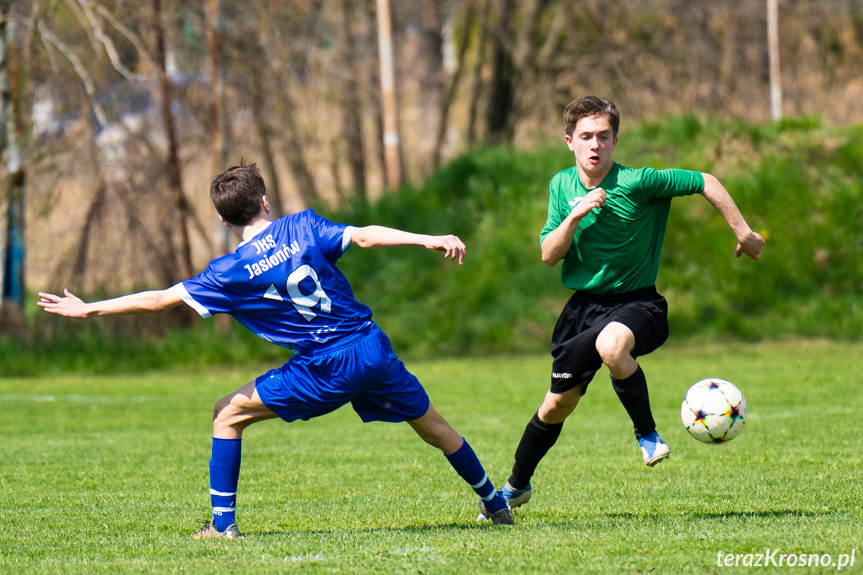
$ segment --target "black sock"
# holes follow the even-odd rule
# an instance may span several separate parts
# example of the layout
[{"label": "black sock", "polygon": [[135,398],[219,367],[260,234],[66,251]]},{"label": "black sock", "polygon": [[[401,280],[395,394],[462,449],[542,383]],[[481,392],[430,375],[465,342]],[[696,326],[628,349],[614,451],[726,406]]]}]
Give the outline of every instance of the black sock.
[{"label": "black sock", "polygon": [[513,467],[512,474],[508,481],[509,485],[516,489],[524,489],[528,484],[539,462],[556,442],[562,430],[563,422],[555,424],[549,424],[541,421],[537,412],[528,423],[515,453],[515,463]]},{"label": "black sock", "polygon": [[635,372],[626,379],[621,380],[611,377],[613,387],[624,407],[632,420],[636,437],[640,439],[654,432],[655,425],[650,406],[647,383],[640,365]]}]

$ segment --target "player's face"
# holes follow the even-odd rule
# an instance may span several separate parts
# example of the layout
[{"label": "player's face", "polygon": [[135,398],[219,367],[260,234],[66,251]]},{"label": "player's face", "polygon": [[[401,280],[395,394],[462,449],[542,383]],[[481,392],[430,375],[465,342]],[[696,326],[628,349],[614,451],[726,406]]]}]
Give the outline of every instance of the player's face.
[{"label": "player's face", "polygon": [[612,153],[615,148],[617,140],[607,117],[601,116],[580,118],[576,125],[572,136],[566,136],[565,140],[570,150],[574,153],[576,162],[581,171],[589,178],[602,178],[607,174],[613,163]]}]

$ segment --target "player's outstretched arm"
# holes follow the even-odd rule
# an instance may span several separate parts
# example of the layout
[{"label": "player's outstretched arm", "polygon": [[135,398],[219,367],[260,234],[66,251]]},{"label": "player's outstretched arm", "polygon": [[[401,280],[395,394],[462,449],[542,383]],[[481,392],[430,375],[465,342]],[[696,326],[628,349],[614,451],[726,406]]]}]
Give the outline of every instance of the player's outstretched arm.
[{"label": "player's outstretched arm", "polygon": [[466,255],[466,246],[457,236],[451,235],[436,236],[421,234],[417,234],[383,226],[372,225],[353,229],[351,233],[351,241],[353,245],[370,249],[387,247],[408,246],[421,246],[433,250],[444,252],[446,257],[462,265]]},{"label": "player's outstretched arm", "polygon": [[765,243],[764,237],[751,229],[728,192],[715,176],[703,172],[705,184],[703,195],[723,217],[734,232],[738,240],[736,252],[737,258],[744,254],[751,258],[757,260]]},{"label": "player's outstretched arm", "polygon": [[111,299],[88,303],[83,301],[68,290],[64,288],[64,297],[48,293],[39,292],[40,300],[37,304],[47,312],[77,319],[86,319],[94,317],[109,315],[126,315],[161,312],[181,304],[183,300],[173,289],[140,292]]}]

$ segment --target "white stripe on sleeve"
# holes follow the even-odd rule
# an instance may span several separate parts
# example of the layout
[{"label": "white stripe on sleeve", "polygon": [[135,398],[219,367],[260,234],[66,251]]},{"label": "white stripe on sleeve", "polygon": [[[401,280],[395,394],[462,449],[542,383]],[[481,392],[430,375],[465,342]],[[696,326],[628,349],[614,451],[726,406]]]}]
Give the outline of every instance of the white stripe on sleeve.
[{"label": "white stripe on sleeve", "polygon": [[344,231],[342,241],[342,253],[346,252],[350,248],[352,244],[352,233],[355,228],[354,226],[347,226]]},{"label": "white stripe on sleeve", "polygon": [[169,288],[174,290],[177,295],[188,305],[194,309],[202,318],[207,318],[212,315],[209,310],[208,310],[193,298],[188,292],[181,282]]}]

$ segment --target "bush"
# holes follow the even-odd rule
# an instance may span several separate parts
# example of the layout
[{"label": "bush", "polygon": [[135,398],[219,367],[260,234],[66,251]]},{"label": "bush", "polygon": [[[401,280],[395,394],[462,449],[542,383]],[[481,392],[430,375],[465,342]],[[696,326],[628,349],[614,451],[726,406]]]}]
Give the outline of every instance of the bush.
[{"label": "bush", "polygon": [[[751,225],[768,240],[760,262],[734,258],[736,240],[722,218],[700,197],[673,200],[658,283],[670,304],[670,321],[674,337],[759,339],[765,337],[809,336],[860,339],[863,316],[859,295],[863,286],[863,199],[863,125],[843,129],[825,128],[809,117],[759,126],[687,116],[641,125],[622,133],[615,159],[629,166],[678,167],[712,172],[726,185]],[[468,257],[463,268],[425,250],[353,250],[339,262],[360,300],[370,306],[400,354],[423,355],[504,354],[546,350],[555,320],[570,293],[560,283],[560,269],[546,267],[539,258],[539,233],[546,219],[549,178],[573,164],[572,154],[560,144],[530,152],[488,147],[454,159],[420,187],[407,187],[374,203],[357,203],[341,211],[319,210],[329,218],[357,225],[380,224],[422,233],[456,233],[468,244]],[[207,322],[192,330],[171,329],[163,337],[140,340],[122,323],[84,326],[35,312],[31,339],[0,341],[0,353],[5,373],[29,373],[47,369],[108,370],[166,364],[200,366],[233,361],[286,359],[287,353],[236,328],[224,334]]]}]

